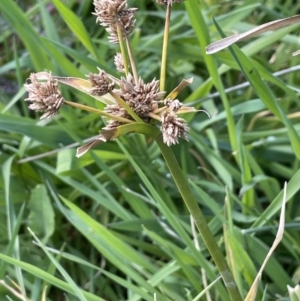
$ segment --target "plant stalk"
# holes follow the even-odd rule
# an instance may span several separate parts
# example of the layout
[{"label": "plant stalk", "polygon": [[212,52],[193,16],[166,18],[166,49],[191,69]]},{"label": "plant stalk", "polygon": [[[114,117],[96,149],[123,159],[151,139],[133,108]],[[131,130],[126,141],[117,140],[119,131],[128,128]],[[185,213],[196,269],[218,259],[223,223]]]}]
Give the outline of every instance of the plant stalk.
[{"label": "plant stalk", "polygon": [[138,80],[139,82],[137,70],[133,55],[131,47],[127,36],[125,38],[127,49],[128,54],[129,56],[131,68],[135,82],[136,85],[138,85]]},{"label": "plant stalk", "polygon": [[102,116],[107,117],[110,119],[116,120],[126,124],[129,123],[133,123],[134,121],[121,117],[113,115],[114,114],[109,114],[103,111],[88,106],[73,102],[65,100],[64,99],[64,104],[86,111]]},{"label": "plant stalk", "polygon": [[120,49],[123,59],[124,67],[125,71],[125,75],[127,76],[129,72],[128,66],[127,55],[124,44],[123,36],[122,31],[119,24],[117,22],[117,32],[119,41]]},{"label": "plant stalk", "polygon": [[209,228],[204,216],[199,207],[192,193],[186,178],[183,173],[170,147],[169,147],[163,142],[161,134],[156,140],[174,180],[183,199],[205,244],[217,267],[223,279],[224,283],[232,301],[243,301],[239,291],[232,274],[226,261],[222,253]]},{"label": "plant stalk", "polygon": [[171,4],[167,4],[166,18],[164,32],[164,37],[163,41],[162,54],[161,71],[160,76],[160,91],[165,91],[166,74],[167,56],[168,49],[169,31],[170,26],[171,8]]}]

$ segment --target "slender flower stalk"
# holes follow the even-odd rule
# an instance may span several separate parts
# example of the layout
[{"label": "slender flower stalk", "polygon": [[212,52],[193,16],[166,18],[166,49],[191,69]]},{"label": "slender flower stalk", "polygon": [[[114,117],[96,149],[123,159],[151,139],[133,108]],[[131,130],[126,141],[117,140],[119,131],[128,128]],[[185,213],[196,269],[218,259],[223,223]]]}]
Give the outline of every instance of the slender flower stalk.
[{"label": "slender flower stalk", "polygon": [[160,74],[160,90],[163,91],[165,90],[166,75],[167,63],[168,43],[169,39],[170,17],[171,19],[171,4],[168,4],[167,7],[166,18],[165,23],[164,34],[162,52],[162,58]]},{"label": "slender flower stalk", "polygon": [[64,104],[68,105],[72,107],[76,108],[92,113],[115,120],[116,121],[126,124],[130,123],[134,123],[134,121],[121,117],[111,114],[109,114],[101,110],[96,109],[92,107],[83,105],[78,103],[73,102],[64,100]]},{"label": "slender flower stalk", "polygon": [[172,176],[181,195],[183,199],[204,242],[218,269],[221,275],[227,290],[230,296],[232,301],[243,301],[239,291],[229,267],[214,237],[209,228],[204,216],[199,207],[199,206],[192,193],[186,178],[183,173],[171,149],[166,145],[162,139],[162,137],[158,137],[156,141],[160,149]]},{"label": "slender flower stalk", "polygon": [[126,44],[128,53],[130,60],[131,68],[135,81],[136,85],[138,82],[138,75],[136,66],[132,51],[129,40],[128,41],[128,37],[125,37]]},{"label": "slender flower stalk", "polygon": [[123,59],[124,71],[126,76],[128,75],[129,71],[128,67],[127,54],[125,48],[124,41],[122,37],[122,31],[119,25],[117,25],[117,30],[119,41],[120,49]]}]

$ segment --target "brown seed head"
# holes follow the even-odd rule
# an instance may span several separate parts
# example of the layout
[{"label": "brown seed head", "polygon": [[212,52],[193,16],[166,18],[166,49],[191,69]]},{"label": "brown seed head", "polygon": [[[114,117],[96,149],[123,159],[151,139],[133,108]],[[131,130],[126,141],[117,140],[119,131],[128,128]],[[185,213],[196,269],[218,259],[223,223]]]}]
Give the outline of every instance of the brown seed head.
[{"label": "brown seed head", "polygon": [[49,79],[45,82],[39,82],[37,78],[36,74],[32,73],[29,78],[31,82],[30,84],[24,84],[25,88],[28,93],[28,98],[25,99],[25,101],[33,102],[29,105],[29,109],[37,111],[46,112],[39,118],[41,119],[48,118],[56,114],[63,103],[64,100],[58,88],[58,83],[49,73]]},{"label": "brown seed head", "polygon": [[164,97],[165,92],[159,92],[159,81],[154,79],[149,83],[145,84],[143,80],[140,77],[138,84],[135,84],[134,79],[130,73],[126,78],[122,77],[120,83],[120,90],[118,90],[118,95],[128,103],[135,113],[142,118],[148,117],[148,113],[155,111],[158,107],[158,102]]},{"label": "brown seed head", "polygon": [[92,73],[88,75],[90,81],[92,85],[90,92],[91,95],[100,96],[104,95],[108,93],[114,89],[114,83],[111,83],[105,71],[99,69],[99,74],[92,74]]},{"label": "brown seed head", "polygon": [[119,26],[121,30],[123,38],[128,36],[132,31],[134,27],[136,21],[134,17],[135,11],[138,9],[134,8],[130,8],[122,11],[118,14],[118,21],[115,23],[106,28],[106,30],[109,34],[108,40],[113,43],[118,43],[119,41],[117,29],[118,25]]},{"label": "brown seed head", "polygon": [[131,8],[127,9],[127,0],[94,0],[95,12],[94,14],[97,16],[96,22],[99,22],[102,26],[106,27],[106,30],[109,34],[109,40],[114,43],[118,43],[119,39],[118,38],[117,28],[119,27],[122,33],[122,37],[128,36],[132,31],[134,27],[135,22],[134,15],[137,8]]},{"label": "brown seed head", "polygon": [[169,98],[167,98],[164,100],[164,104],[169,107],[170,110],[176,112],[182,107],[182,103],[177,99],[173,100]]},{"label": "brown seed head", "polygon": [[127,8],[127,0],[94,0],[95,13],[92,13],[97,16],[96,22],[98,22],[103,26],[109,26],[112,24],[116,23],[118,20],[118,14],[123,10]]},{"label": "brown seed head", "polygon": [[[145,121],[149,121],[149,113],[151,113],[158,109],[158,105],[166,92],[159,92],[159,81],[153,79],[152,82],[145,84],[143,80],[140,77],[138,84],[136,84],[131,74],[126,77],[122,77],[118,84],[119,85],[119,89],[113,91],[126,102],[137,115]],[[129,113],[122,107],[118,103],[114,103],[116,104],[108,105],[105,109],[105,111],[110,114],[128,119],[132,119]],[[106,128],[113,128],[121,124],[117,122],[109,122]]]},{"label": "brown seed head", "polygon": [[187,133],[189,132],[189,128],[186,123],[184,119],[180,118],[174,113],[168,110],[163,112],[161,118],[161,131],[163,135],[163,141],[169,146],[173,144],[177,144],[178,142],[178,138],[181,137],[188,141]]}]

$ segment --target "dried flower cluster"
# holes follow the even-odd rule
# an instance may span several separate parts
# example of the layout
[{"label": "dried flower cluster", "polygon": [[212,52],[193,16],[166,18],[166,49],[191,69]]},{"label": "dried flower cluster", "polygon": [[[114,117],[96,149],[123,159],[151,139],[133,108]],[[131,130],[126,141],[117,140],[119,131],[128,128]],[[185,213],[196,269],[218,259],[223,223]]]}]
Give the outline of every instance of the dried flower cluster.
[{"label": "dried flower cluster", "polygon": [[[65,101],[58,89],[58,82],[72,86],[100,100],[102,96],[110,94],[111,102],[105,102],[106,106],[100,115],[109,116],[107,124],[102,130],[98,138],[82,147],[81,146],[80,155],[84,153],[91,147],[113,138],[118,129],[124,122],[131,123],[135,120],[140,120],[147,123],[153,120],[157,120],[161,122],[160,129],[162,133],[163,140],[168,146],[178,143],[178,139],[181,137],[187,140],[187,135],[189,129],[184,119],[178,117],[177,114],[195,111],[193,108],[182,107],[182,103],[178,99],[174,99],[177,95],[192,80],[183,80],[165,99],[165,92],[160,90],[159,81],[155,79],[148,83],[145,83],[142,78],[138,76],[132,60],[130,66],[134,76],[128,72],[128,67],[124,63],[124,54],[117,53],[114,59],[116,67],[119,72],[126,73],[120,79],[116,78],[100,69],[98,74],[92,73],[87,76],[87,80],[77,78],[65,77],[54,77],[50,74],[43,72],[36,74],[31,74],[30,79],[31,83],[26,84],[25,87],[29,94],[26,100],[32,102],[29,107],[30,109],[45,112],[41,118],[47,118],[56,114],[63,103],[77,107],[81,105]],[[123,43],[123,40],[119,41],[117,32],[121,30],[122,37],[126,36],[131,32],[135,22],[134,18],[135,8],[127,9],[127,0],[94,0],[95,10],[95,15],[97,15],[97,21],[106,28],[110,35],[109,39],[113,42],[118,42]],[[170,5],[175,2],[181,2],[181,0],[157,0],[158,3],[164,5]]]},{"label": "dried flower cluster", "polygon": [[[155,114],[159,109],[159,104],[164,103],[166,107],[158,118],[162,121],[161,129],[164,142],[169,146],[178,143],[178,138],[181,137],[188,140],[186,133],[190,131],[184,119],[178,117],[176,113],[183,105],[177,100],[166,99],[162,102],[165,92],[159,92],[159,81],[154,79],[149,83],[145,84],[143,80],[139,77],[139,81],[136,85],[133,78],[129,73],[126,79],[123,76],[119,82],[119,89],[113,91],[126,102],[130,107],[143,121],[148,122],[151,120],[151,114]],[[127,111],[117,103],[112,105],[108,105],[106,108],[106,112],[113,115],[129,119],[131,118]],[[105,129],[111,129],[120,125],[119,121],[111,120],[108,124]]]},{"label": "dried flower cluster", "polygon": [[100,96],[104,95],[108,93],[114,89],[114,84],[110,82],[110,81],[106,73],[103,71],[99,69],[99,74],[92,74],[94,73],[89,74],[89,79],[91,83],[92,87],[90,90],[90,93],[91,95]]},{"label": "dried flower cluster", "polygon": [[30,77],[31,84],[25,84],[24,86],[28,93],[28,98],[25,99],[25,101],[33,102],[29,105],[29,109],[42,112],[46,112],[41,116],[41,119],[50,117],[56,114],[63,103],[64,100],[58,88],[58,83],[50,74],[49,78],[46,82],[42,82],[38,81],[36,76],[33,72]]},{"label": "dried flower cluster", "polygon": [[128,36],[132,31],[134,27],[135,22],[134,15],[137,8],[127,8],[127,0],[94,0],[95,12],[94,14],[97,16],[96,22],[100,22],[100,25],[104,26],[106,30],[109,34],[109,40],[114,43],[119,43],[118,32],[118,27],[123,38]]},{"label": "dried flower cluster", "polygon": [[[141,119],[145,121],[149,121],[149,113],[151,113],[158,109],[158,103],[164,96],[165,92],[159,92],[159,81],[154,79],[151,83],[145,84],[143,80],[139,77],[139,81],[136,85],[131,74],[126,77],[122,77],[118,84],[119,84],[119,89],[113,91],[129,105],[129,106]],[[112,114],[122,117],[126,118],[130,118],[129,114],[123,107],[116,103],[117,104],[110,105],[106,107],[106,112]],[[115,126],[115,122],[108,123],[110,128],[113,124]]]},{"label": "dried flower cluster", "polygon": [[163,135],[163,141],[169,146],[173,144],[177,144],[178,142],[178,138],[180,137],[186,139],[184,140],[188,140],[187,133],[189,132],[189,128],[186,123],[184,119],[178,117],[174,112],[169,110],[162,113],[161,120],[162,124],[161,127],[161,131]]}]

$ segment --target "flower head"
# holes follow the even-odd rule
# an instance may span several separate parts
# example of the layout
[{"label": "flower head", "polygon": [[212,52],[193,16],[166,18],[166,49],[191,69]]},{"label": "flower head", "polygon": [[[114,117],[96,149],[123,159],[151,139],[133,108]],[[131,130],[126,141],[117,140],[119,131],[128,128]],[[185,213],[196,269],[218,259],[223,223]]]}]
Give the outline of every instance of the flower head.
[{"label": "flower head", "polygon": [[136,85],[131,74],[126,77],[122,77],[120,83],[120,88],[117,92],[120,97],[125,100],[137,115],[142,118],[146,118],[150,112],[152,112],[158,108],[158,101],[162,99],[165,93],[159,91],[159,81],[155,79],[152,80],[152,82],[145,84],[141,77]]},{"label": "flower head", "polygon": [[180,118],[173,112],[169,110],[162,112],[161,120],[162,124],[161,125],[161,129],[163,136],[163,141],[169,146],[173,144],[177,144],[178,142],[178,138],[181,137],[188,141],[187,133],[189,132],[189,128],[186,123],[184,119]]},{"label": "flower head", "polygon": [[137,8],[131,8],[127,9],[127,0],[94,0],[95,12],[94,14],[98,16],[97,17],[96,22],[99,22],[102,26],[106,27],[106,30],[109,34],[109,40],[114,43],[119,43],[118,32],[118,28],[119,28],[123,37],[128,36],[132,31],[134,27],[135,21],[134,15]]},{"label": "flower head", "polygon": [[41,119],[48,118],[56,114],[64,101],[63,97],[58,89],[58,82],[49,74],[48,80],[45,82],[40,82],[37,77],[36,74],[32,73],[29,78],[31,82],[30,84],[24,84],[25,88],[28,93],[28,98],[25,99],[25,101],[33,102],[29,105],[29,109],[39,111],[46,112],[39,118]]},{"label": "flower head", "polygon": [[[144,122],[148,122],[153,118],[160,121],[161,125],[160,129],[162,133],[164,142],[169,146],[177,143],[180,137],[188,140],[187,133],[190,131],[184,119],[178,117],[177,114],[182,113],[193,112],[195,109],[188,107],[183,107],[182,103],[177,99],[172,99],[168,97],[163,100],[165,92],[159,92],[159,80],[154,79],[149,83],[145,83],[140,77],[137,84],[130,73],[127,77],[123,77],[118,82],[119,88],[112,91],[125,102]],[[132,120],[132,118],[125,108],[118,103],[108,105],[105,109],[106,113],[116,116]],[[104,130],[110,130],[116,128],[122,124],[121,122],[114,120],[110,120]],[[182,87],[182,83],[180,88],[175,88],[174,91],[179,91]],[[162,108],[161,104],[165,105]]]},{"label": "flower head", "polygon": [[96,22],[98,22],[103,26],[108,26],[117,22],[118,20],[118,14],[123,10],[127,8],[127,0],[94,0],[95,13],[94,13],[97,17]]},{"label": "flower head", "polygon": [[176,112],[182,107],[182,103],[177,99],[173,100],[169,98],[166,98],[164,101],[165,105],[168,106],[170,110]]},{"label": "flower head", "polygon": [[105,71],[99,69],[99,74],[94,74],[92,73],[88,75],[90,81],[92,85],[90,92],[91,95],[100,96],[104,95],[108,93],[114,89],[114,83],[111,82]]}]

